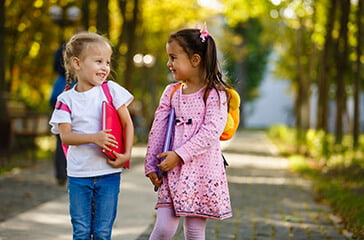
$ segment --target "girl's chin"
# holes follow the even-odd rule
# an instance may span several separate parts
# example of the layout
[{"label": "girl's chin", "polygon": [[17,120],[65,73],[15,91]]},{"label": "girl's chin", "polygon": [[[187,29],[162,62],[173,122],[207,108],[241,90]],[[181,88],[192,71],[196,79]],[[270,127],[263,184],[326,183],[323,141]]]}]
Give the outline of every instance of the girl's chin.
[{"label": "girl's chin", "polygon": [[103,80],[99,80],[95,81],[95,85],[99,85],[103,84],[106,80],[107,79],[101,79]]}]

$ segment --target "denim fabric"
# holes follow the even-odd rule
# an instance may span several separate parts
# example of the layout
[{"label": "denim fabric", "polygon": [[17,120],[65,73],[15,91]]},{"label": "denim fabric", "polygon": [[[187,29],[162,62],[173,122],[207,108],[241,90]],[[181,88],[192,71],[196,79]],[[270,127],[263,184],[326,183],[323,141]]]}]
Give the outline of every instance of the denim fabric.
[{"label": "denim fabric", "polygon": [[112,228],[117,212],[118,197],[120,186],[120,173],[107,175],[94,177],[83,178],[69,177],[68,184],[68,189],[69,195],[71,220],[73,227],[73,240],[110,240]]}]

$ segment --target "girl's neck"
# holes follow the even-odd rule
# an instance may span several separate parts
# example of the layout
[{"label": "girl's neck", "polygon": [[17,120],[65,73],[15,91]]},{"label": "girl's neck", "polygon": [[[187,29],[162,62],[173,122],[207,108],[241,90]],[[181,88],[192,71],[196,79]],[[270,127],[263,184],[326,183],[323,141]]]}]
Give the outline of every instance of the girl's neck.
[{"label": "girl's neck", "polygon": [[79,81],[76,86],[75,89],[78,92],[85,92],[89,90],[94,87],[94,85],[88,84],[84,84],[84,83]]}]

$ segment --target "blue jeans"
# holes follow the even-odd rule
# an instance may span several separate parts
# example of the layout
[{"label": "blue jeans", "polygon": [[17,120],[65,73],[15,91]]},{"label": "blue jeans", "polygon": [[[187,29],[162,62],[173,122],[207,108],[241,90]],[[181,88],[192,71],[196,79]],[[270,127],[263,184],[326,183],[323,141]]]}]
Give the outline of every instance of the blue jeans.
[{"label": "blue jeans", "polygon": [[69,195],[71,220],[73,227],[73,240],[110,240],[111,238],[112,227],[117,213],[118,197],[120,186],[120,173],[107,175],[94,177],[81,178],[75,177],[69,177],[68,182],[68,189]]}]

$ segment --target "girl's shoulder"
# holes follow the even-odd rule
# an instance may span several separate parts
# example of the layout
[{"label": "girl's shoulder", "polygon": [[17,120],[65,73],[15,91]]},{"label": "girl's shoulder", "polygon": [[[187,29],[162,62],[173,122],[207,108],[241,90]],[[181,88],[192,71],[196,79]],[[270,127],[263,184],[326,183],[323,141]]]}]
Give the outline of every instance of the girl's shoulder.
[{"label": "girl's shoulder", "polygon": [[112,99],[113,102],[116,107],[120,106],[123,104],[129,105],[132,101],[134,98],[134,96],[125,88],[116,82],[110,80],[106,83],[109,89]]},{"label": "girl's shoulder", "polygon": [[216,98],[221,99],[219,100],[223,103],[226,103],[227,99],[227,94],[225,89],[224,88],[218,89],[212,88],[208,90],[205,96],[207,95],[206,99],[207,103],[209,101],[215,101]]},{"label": "girl's shoulder", "polygon": [[172,91],[177,88],[178,88],[183,84],[181,82],[177,82],[175,83],[171,83],[167,85],[165,89],[168,90]]},{"label": "girl's shoulder", "polygon": [[109,88],[122,88],[122,86],[116,82],[111,80],[109,80],[105,83],[107,84]]},{"label": "girl's shoulder", "polygon": [[214,96],[221,95],[219,96],[223,95],[226,95],[226,90],[224,88],[220,88],[216,89],[214,88],[212,88],[206,91],[208,91],[208,96],[212,95]]},{"label": "girl's shoulder", "polygon": [[67,99],[72,97],[73,94],[74,96],[74,91],[72,87],[71,89],[64,91],[59,94],[58,99]]},{"label": "girl's shoulder", "polygon": [[[114,81],[110,80],[109,79],[106,83],[111,92],[115,94],[124,93],[122,94],[126,93],[130,94],[130,92],[125,88],[118,83]],[[101,86],[100,87],[101,89]]]}]

